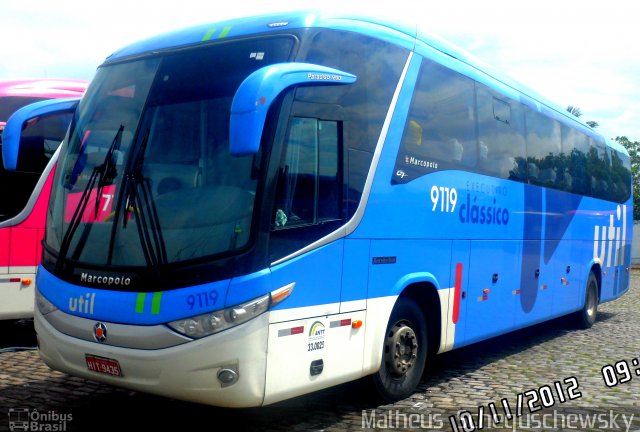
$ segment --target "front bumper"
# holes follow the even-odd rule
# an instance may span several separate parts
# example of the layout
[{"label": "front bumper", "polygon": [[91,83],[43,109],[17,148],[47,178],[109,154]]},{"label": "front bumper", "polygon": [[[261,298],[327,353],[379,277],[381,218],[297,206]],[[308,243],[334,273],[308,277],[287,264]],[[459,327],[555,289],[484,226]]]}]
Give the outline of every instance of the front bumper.
[{"label": "front bumper", "polygon": [[[269,319],[269,314],[265,313],[242,325],[211,336],[163,349],[142,349],[117,347],[72,337],[56,329],[37,309],[34,318],[41,359],[53,369],[84,378],[134,390],[195,402],[224,407],[249,407],[262,405],[264,399]],[[123,376],[117,377],[89,371],[85,359],[86,354],[118,360]],[[234,370],[238,375],[237,381],[230,385],[221,383],[217,373],[224,368]],[[93,328],[97,320],[85,319],[88,328]],[[140,326],[130,326],[131,333],[135,335]]]}]

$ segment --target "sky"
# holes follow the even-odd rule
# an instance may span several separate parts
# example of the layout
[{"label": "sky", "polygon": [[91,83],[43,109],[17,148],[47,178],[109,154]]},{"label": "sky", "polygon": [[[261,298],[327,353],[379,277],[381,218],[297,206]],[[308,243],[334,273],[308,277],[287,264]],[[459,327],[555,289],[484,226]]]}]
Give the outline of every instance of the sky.
[{"label": "sky", "polygon": [[574,105],[583,110],[582,120],[596,120],[600,125],[597,130],[606,137],[626,136],[633,141],[640,141],[640,30],[636,28],[640,12],[640,3],[627,0],[541,0],[523,2],[516,0],[395,0],[386,2],[325,0],[321,1],[267,0],[218,1],[184,0],[177,2],[163,2],[156,0],[113,0],[97,2],[86,0],[1,0],[0,5],[0,80],[30,78],[74,78],[90,80],[96,69],[110,53],[129,44],[160,33],[199,24],[249,15],[309,8],[345,7],[404,20],[419,19],[422,26],[450,41],[561,106]]}]

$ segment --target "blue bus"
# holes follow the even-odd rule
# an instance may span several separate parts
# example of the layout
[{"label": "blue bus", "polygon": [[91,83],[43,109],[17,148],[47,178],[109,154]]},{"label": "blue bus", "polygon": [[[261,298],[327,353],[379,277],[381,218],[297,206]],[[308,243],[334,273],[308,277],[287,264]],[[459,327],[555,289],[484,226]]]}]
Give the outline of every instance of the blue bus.
[{"label": "blue bus", "polygon": [[369,375],[383,398],[391,402],[413,394],[430,356],[570,313],[583,328],[595,323],[598,304],[620,297],[628,290],[632,220],[631,173],[628,153],[538,94],[484,66],[460,50],[416,27],[356,16],[304,12],[244,18],[200,26],[146,40],[115,52],[102,63],[79,105],[60,152],[48,209],[42,263],[38,270],[35,322],[42,360],[58,371],[127,388],[216,406],[241,407],[265,405]]}]

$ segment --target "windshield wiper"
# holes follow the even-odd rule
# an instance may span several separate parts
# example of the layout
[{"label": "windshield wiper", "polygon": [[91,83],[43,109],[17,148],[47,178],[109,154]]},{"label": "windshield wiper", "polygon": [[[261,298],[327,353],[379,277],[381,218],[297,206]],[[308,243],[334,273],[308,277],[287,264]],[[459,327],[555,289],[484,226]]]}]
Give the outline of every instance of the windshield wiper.
[{"label": "windshield wiper", "polygon": [[95,212],[94,219],[98,219],[99,205],[103,190],[105,186],[112,185],[117,175],[116,161],[114,161],[114,156],[116,151],[119,151],[120,143],[121,143],[124,126],[120,125],[117,133],[100,168],[100,176],[98,182],[98,188],[95,203]]},{"label": "windshield wiper", "polygon": [[148,179],[143,178],[140,171],[136,170],[125,174],[127,186],[125,203],[126,207],[123,219],[123,228],[126,228],[131,211],[135,217],[137,230],[144,256],[147,263],[152,269],[160,281],[161,279],[161,265],[166,264],[167,260],[166,248],[160,225],[156,207],[151,195],[150,185]]},{"label": "windshield wiper", "polygon": [[[149,180],[145,178],[142,173],[143,160],[149,138],[150,130],[147,130],[138,150],[132,169],[124,173],[123,187],[124,209],[122,219],[122,228],[127,229],[131,212],[135,217],[137,231],[144,257],[147,264],[153,271],[158,280],[162,281],[161,265],[168,263],[165,243],[160,225],[158,214],[152,196]],[[113,228],[108,254],[108,262],[111,263],[114,247],[117,221]],[[116,211],[115,221],[119,220],[121,209],[120,204]]]},{"label": "windshield wiper", "polygon": [[[115,152],[119,149],[124,128],[121,124],[114,138],[101,165],[94,167],[71,219],[68,227],[61,243],[59,254],[56,262],[55,271],[59,272],[68,253],[74,234],[79,226],[90,199],[91,193],[97,181],[98,185],[95,199],[96,203],[94,219],[97,219],[101,194],[104,186],[112,184],[117,175],[116,165],[113,159]],[[85,244],[92,224],[86,224],[85,228],[76,248],[74,255],[79,255]]]}]

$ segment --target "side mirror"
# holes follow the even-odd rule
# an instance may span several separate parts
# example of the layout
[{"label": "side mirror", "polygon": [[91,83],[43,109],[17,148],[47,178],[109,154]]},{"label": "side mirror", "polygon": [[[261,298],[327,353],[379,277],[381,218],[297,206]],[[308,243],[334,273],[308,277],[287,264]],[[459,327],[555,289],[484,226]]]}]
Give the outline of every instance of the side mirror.
[{"label": "side mirror", "polygon": [[21,108],[10,117],[5,126],[2,137],[2,157],[5,169],[11,171],[32,171],[37,172],[41,171],[47,161],[55,151],[65,135],[74,112],[79,102],[80,98],[70,99],[52,99],[34,103]]},{"label": "side mirror", "polygon": [[230,153],[235,156],[256,154],[259,148],[268,110],[272,104],[281,93],[290,87],[297,85],[339,85],[352,84],[357,80],[356,76],[339,70],[319,65],[304,63],[280,63],[264,67],[252,73],[242,82],[237,91],[232,102],[230,120]]}]

